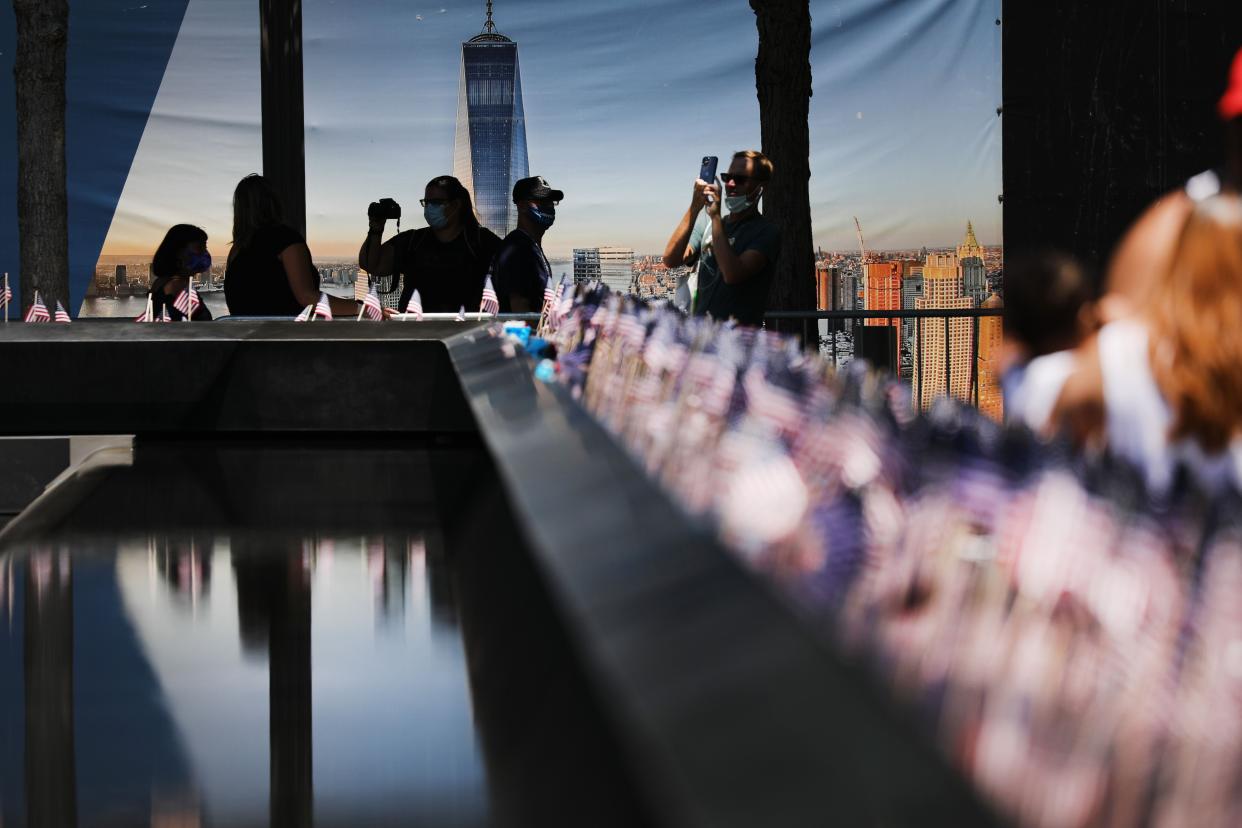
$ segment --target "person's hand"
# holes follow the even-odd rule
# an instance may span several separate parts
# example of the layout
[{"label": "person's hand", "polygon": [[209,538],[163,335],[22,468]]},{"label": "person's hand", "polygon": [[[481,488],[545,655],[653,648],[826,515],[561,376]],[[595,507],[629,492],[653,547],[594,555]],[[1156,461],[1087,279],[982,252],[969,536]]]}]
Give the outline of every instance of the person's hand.
[{"label": "person's hand", "polygon": [[719,185],[712,184],[708,184],[703,187],[703,194],[706,201],[706,209],[709,219],[713,220],[721,216],[721,194]]},{"label": "person's hand", "polygon": [[692,195],[691,210],[696,213],[703,208],[706,202],[706,192],[712,185],[700,179],[695,180]]},{"label": "person's hand", "polygon": [[385,320],[400,316],[403,314],[398,309],[394,308],[385,307],[383,311],[384,318]]}]

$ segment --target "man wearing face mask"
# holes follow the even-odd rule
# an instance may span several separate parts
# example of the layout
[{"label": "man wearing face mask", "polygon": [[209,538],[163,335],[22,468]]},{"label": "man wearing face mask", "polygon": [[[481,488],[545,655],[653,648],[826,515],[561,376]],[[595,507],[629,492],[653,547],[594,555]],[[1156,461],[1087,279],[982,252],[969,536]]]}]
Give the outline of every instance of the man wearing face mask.
[{"label": "man wearing face mask", "polygon": [[663,259],[667,267],[698,266],[689,283],[688,310],[692,315],[707,315],[720,320],[733,318],[742,324],[758,326],[762,324],[780,244],[780,228],[759,214],[758,205],[773,168],[771,161],[759,151],[747,150],[735,153],[728,171],[719,177],[724,183],[724,207],[728,215],[721,215],[721,188],[712,182],[696,181],[690,206],[667,244]]},{"label": "man wearing face mask", "polygon": [[499,298],[501,312],[538,313],[542,306],[544,287],[551,278],[551,269],[542,247],[542,237],[555,221],[556,205],[565,197],[562,191],[552,189],[544,178],[537,176],[519,180],[513,188],[513,200],[518,209],[518,228],[508,234],[496,256],[492,269],[493,283]]},{"label": "man wearing face mask", "polygon": [[377,215],[370,220],[370,228],[359,254],[359,266],[373,276],[402,275],[398,310],[403,310],[417,288],[424,312],[456,313],[462,306],[471,311],[479,307],[488,266],[501,244],[499,237],[479,224],[469,192],[455,177],[445,175],[433,179],[427,184],[421,204],[427,227],[402,232],[380,245],[386,219]]}]

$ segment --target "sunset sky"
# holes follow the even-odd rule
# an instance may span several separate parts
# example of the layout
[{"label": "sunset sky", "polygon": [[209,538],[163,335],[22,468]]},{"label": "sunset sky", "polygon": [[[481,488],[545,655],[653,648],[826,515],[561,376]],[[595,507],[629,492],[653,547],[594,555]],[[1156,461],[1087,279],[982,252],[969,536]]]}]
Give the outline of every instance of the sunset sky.
[{"label": "sunset sky", "polygon": [[[556,225],[544,241],[552,256],[566,256],[576,246],[623,244],[641,253],[660,251],[685,207],[700,156],[759,146],[758,106],[754,88],[755,20],[745,0],[495,0],[497,28],[518,42],[532,171],[567,193]],[[815,242],[827,249],[854,249],[853,215],[859,217],[872,249],[956,244],[970,218],[983,244],[1000,244],[1000,27],[1000,0],[812,0],[814,94],[811,107],[811,198]],[[423,224],[417,202],[429,177],[450,172],[461,42],[479,32],[485,16],[482,0],[303,0],[308,239],[318,259],[353,256],[365,232],[367,203],[391,195],[406,207],[405,229]],[[253,0],[191,0],[102,253],[148,255],[170,224],[185,221],[204,226],[219,257],[230,236],[232,189],[241,175],[261,171],[258,16]]]}]

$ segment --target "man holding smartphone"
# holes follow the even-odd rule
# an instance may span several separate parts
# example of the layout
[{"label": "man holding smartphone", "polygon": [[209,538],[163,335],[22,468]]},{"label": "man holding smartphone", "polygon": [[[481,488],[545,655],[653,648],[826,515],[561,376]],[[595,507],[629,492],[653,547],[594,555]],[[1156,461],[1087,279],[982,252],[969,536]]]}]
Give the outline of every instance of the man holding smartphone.
[{"label": "man holding smartphone", "polygon": [[692,315],[707,315],[722,320],[733,318],[743,325],[762,325],[780,242],[780,229],[759,213],[758,204],[773,169],[771,161],[759,151],[747,150],[735,153],[727,172],[720,176],[724,190],[714,182],[696,180],[690,205],[666,246],[663,261],[667,267],[697,266],[697,278],[693,278],[689,310]]}]

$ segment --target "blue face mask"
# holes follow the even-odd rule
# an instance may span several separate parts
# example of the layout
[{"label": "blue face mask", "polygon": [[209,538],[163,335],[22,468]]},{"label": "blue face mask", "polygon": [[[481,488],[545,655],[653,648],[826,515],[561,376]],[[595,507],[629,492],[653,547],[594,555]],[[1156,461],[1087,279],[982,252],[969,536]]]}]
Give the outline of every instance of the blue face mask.
[{"label": "blue face mask", "polygon": [[532,205],[528,210],[530,215],[538,225],[544,228],[549,228],[554,224],[556,216],[555,212],[545,212],[537,207]]},{"label": "blue face mask", "polygon": [[425,220],[430,227],[434,229],[443,229],[448,223],[446,205],[429,204],[425,206],[423,211]]},{"label": "blue face mask", "polygon": [[206,272],[210,270],[212,263],[210,253],[205,251],[202,253],[191,254],[188,259],[186,265],[188,272],[192,274],[196,274]]}]

